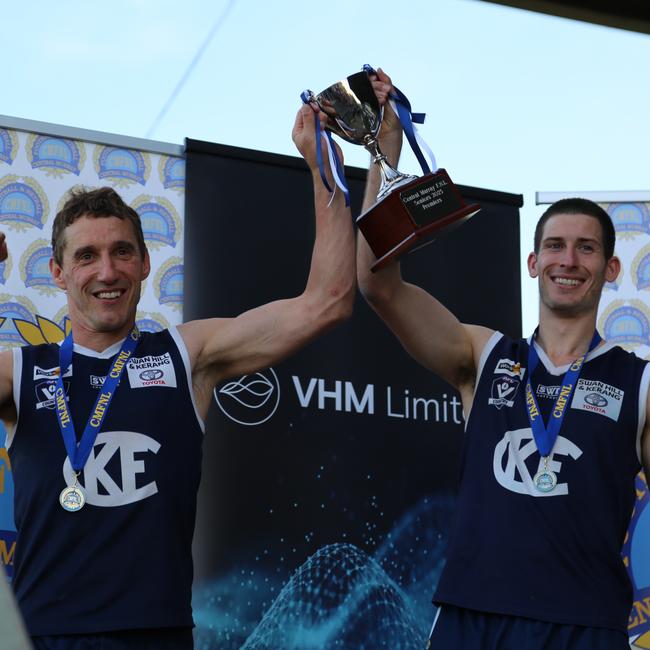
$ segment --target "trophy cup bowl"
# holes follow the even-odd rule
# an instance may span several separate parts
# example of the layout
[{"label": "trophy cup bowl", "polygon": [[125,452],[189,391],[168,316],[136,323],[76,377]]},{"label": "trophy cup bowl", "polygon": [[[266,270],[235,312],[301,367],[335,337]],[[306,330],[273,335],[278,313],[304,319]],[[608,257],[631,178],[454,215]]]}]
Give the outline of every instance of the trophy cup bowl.
[{"label": "trophy cup bowl", "polygon": [[383,108],[379,104],[367,72],[362,70],[332,85],[317,95],[307,91],[308,101],[314,101],[327,116],[324,127],[348,142],[364,146],[380,169],[381,181],[376,203],[357,218],[357,224],[377,259],[371,268],[373,272],[385,266],[404,253],[426,245],[446,231],[457,226],[480,210],[479,204],[467,204],[443,168],[420,177],[401,173],[389,165],[378,144],[378,137],[383,117]]}]

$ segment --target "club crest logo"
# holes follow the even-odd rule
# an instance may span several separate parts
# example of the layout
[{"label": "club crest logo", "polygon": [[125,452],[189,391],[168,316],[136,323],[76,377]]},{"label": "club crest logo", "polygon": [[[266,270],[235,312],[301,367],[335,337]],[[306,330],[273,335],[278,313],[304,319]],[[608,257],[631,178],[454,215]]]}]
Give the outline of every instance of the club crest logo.
[{"label": "club crest logo", "polygon": [[161,265],[154,278],[155,294],[160,304],[166,305],[176,310],[180,311],[182,307],[183,291],[183,266],[181,258],[177,257],[172,257],[167,260]]},{"label": "club crest logo", "polygon": [[175,247],[180,238],[181,220],[175,208],[167,199],[160,197],[152,197],[143,195],[135,199],[131,205],[136,211],[140,217],[144,236],[148,246],[154,250],[164,245]]},{"label": "club crest logo", "polygon": [[4,223],[13,230],[23,231],[31,227],[43,228],[49,209],[49,203],[45,192],[35,180],[30,178],[24,178],[22,182],[18,176],[9,175],[0,179],[0,222]]},{"label": "club crest logo", "polygon": [[45,239],[39,239],[32,243],[25,251],[21,257],[20,262],[20,272],[21,278],[27,288],[33,288],[39,291],[42,295],[51,296],[56,295],[59,291],[52,278],[49,268],[49,263],[52,253],[50,244]]},{"label": "club crest logo", "polygon": [[162,184],[165,189],[173,189],[183,193],[185,186],[185,160],[181,158],[169,156],[161,156],[159,161],[158,170],[160,179]]},{"label": "club crest logo", "polygon": [[150,158],[148,154],[134,150],[109,146],[97,146],[94,155],[94,162],[96,173],[100,179],[109,180],[119,187],[127,187],[134,183],[145,185],[150,173]]},{"label": "club crest logo", "polygon": [[[0,564],[4,565],[7,575],[11,580],[13,573],[13,562],[15,553],[16,535],[16,530],[14,522],[14,486],[10,461],[8,453],[4,448],[0,447]],[[0,439],[4,445],[5,433],[4,426],[0,424]]]},{"label": "club crest logo", "polygon": [[18,140],[15,132],[10,130],[0,129],[0,162],[10,165],[13,163],[18,149]]},{"label": "club crest logo", "polygon": [[500,409],[504,406],[511,407],[514,405],[514,399],[520,384],[520,380],[505,375],[500,377],[495,378],[492,383],[491,396],[488,400],[488,404]]},{"label": "club crest logo", "polygon": [[520,494],[524,494],[534,497],[555,497],[569,494],[569,483],[561,483],[561,471],[563,464],[579,458],[582,454],[582,450],[570,440],[558,434],[547,468],[558,476],[558,483],[552,491],[542,492],[535,487],[533,477],[545,467],[539,453],[530,428],[524,428],[513,431],[507,431],[501,440],[496,445],[493,458],[493,470],[496,481],[507,490]]},{"label": "club crest logo", "polygon": [[[37,411],[44,408],[54,410],[56,406],[56,389],[57,391],[56,379],[44,379],[44,380],[37,382],[34,387],[35,393],[35,407]],[[64,381],[64,388],[66,395],[69,394],[70,381]]]},{"label": "club crest logo", "polygon": [[[82,485],[87,503],[99,507],[116,507],[144,500],[158,493],[157,484],[147,472],[151,456],[157,454],[161,447],[160,443],[150,437],[140,433],[128,431],[110,431],[99,433],[82,473],[83,479]],[[75,473],[67,456],[63,466],[63,475],[68,485],[72,485],[75,479]]]},{"label": "club crest logo", "polygon": [[636,478],[635,487],[636,499],[630,525],[625,540],[622,552],[622,556],[634,588],[634,600],[628,627],[632,649],[650,649],[650,618],[648,614],[650,607],[650,556],[647,551],[650,546],[650,496],[644,474],[640,473]]},{"label": "club crest logo", "polygon": [[216,403],[225,416],[236,423],[246,426],[254,426],[264,423],[272,417],[278,408],[280,397],[280,387],[277,375],[271,367],[250,375],[245,375],[215,388],[214,395]]},{"label": "club crest logo", "polygon": [[169,323],[162,314],[156,313],[138,312],[136,318],[136,325],[140,331],[159,332],[170,327]]},{"label": "club crest logo", "polygon": [[21,321],[27,321],[34,325],[34,318],[33,314],[37,311],[35,305],[28,299],[22,296],[15,296],[7,294],[0,294],[0,316],[3,320],[0,326],[0,346],[15,347],[20,346],[24,344],[24,340],[18,330],[14,319]]},{"label": "club crest logo", "polygon": [[648,229],[650,221],[650,213],[645,203],[612,203],[604,206],[611,218],[617,234],[623,239],[628,239],[633,238],[639,235],[648,233]]},{"label": "club crest logo", "polygon": [[39,135],[29,135],[26,146],[28,159],[33,169],[43,170],[47,175],[59,178],[71,173],[78,176],[85,163],[86,157],[84,145],[68,139]]},{"label": "club crest logo", "polygon": [[631,274],[635,287],[640,290],[650,288],[650,245],[646,245],[636,254],[632,262]]},{"label": "club crest logo", "polygon": [[599,329],[604,332],[605,338],[609,341],[620,345],[629,351],[639,346],[650,344],[650,310],[641,300],[631,300],[627,302],[621,300],[617,300],[610,303],[600,316],[599,323]]}]

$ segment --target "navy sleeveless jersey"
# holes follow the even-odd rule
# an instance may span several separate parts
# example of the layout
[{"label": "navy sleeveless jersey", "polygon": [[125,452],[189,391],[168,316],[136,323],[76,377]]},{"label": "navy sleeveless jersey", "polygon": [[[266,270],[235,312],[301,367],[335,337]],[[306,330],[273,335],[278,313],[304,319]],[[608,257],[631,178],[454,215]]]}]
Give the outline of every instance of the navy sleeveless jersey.
[{"label": "navy sleeveless jersey", "polygon": [[[528,341],[511,340],[497,332],[489,341],[481,357],[473,404],[466,426],[457,513],[449,545],[446,564],[433,601],[486,612],[526,617],[558,623],[626,630],[632,602],[632,588],[620,554],[635,499],[634,480],[640,468],[640,437],[644,427],[650,364],[608,342],[588,354],[548,464],[559,480],[553,492],[539,492],[531,479],[542,467],[529,423],[525,402],[525,371],[528,361]],[[547,423],[567,366],[557,369],[539,347],[540,362],[531,382],[544,419]]]},{"label": "navy sleeveless jersey", "polygon": [[[176,328],[158,333],[144,333],[125,370],[80,479],[86,495],[86,506],[74,513],[64,511],[59,503],[59,492],[74,479],[54,410],[54,373],[59,364],[59,345],[26,346],[14,352],[14,398],[18,408],[18,424],[7,440],[13,470],[17,535],[13,586],[29,631],[33,635],[88,633],[147,628],[192,626],[191,601],[192,564],[191,549],[200,471],[203,424],[194,407],[188,353]],[[100,354],[75,346],[71,370],[63,377],[76,432],[79,439],[120,342]]]}]

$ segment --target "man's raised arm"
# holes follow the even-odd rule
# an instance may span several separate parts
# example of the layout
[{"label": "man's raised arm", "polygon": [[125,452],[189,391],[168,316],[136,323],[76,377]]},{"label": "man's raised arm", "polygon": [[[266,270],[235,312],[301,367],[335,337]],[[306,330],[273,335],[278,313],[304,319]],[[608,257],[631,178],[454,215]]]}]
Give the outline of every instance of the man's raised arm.
[{"label": "man's raised arm", "polygon": [[[225,378],[245,374],[274,364],[293,353],[321,333],[351,315],[355,291],[354,237],[349,207],[345,207],[344,197],[339,190],[332,198],[323,185],[317,165],[314,120],[321,119],[321,115],[305,104],[298,112],[292,135],[295,144],[310,168],[315,198],[316,235],[309,275],[304,292],[297,297],[275,301],[248,311],[235,318],[202,320],[186,323],[179,328],[189,350],[192,364],[194,387],[200,410],[207,410],[213,386]],[[330,177],[330,186],[335,186],[326,160],[326,172]]]},{"label": "man's raised arm", "polygon": [[[420,363],[460,390],[466,410],[471,400],[480,352],[492,333],[489,329],[477,326],[464,325],[437,300],[424,290],[402,279],[399,264],[395,262],[373,273],[369,270],[376,258],[360,232],[357,247],[357,274],[360,289],[366,300],[398,338],[406,350]],[[402,141],[402,131],[397,117],[387,102],[388,95],[392,88],[391,80],[380,68],[372,83],[380,103],[384,106],[384,118],[379,138],[382,153],[386,155],[390,164],[396,166],[400,156]],[[367,209],[375,202],[380,183],[379,165],[371,164],[366,187],[363,210]]]}]

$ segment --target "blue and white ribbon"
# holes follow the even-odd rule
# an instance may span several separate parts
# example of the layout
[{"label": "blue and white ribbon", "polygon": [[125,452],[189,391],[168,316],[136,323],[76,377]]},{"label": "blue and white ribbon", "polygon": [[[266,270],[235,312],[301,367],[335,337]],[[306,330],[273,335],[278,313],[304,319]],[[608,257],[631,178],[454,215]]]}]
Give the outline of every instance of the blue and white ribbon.
[{"label": "blue and white ribbon", "polygon": [[[393,92],[389,94],[389,103],[398,117],[408,141],[421,167],[423,174],[434,172],[438,169],[435,157],[432,151],[418,132],[415,123],[420,124],[424,124],[426,113],[413,113],[409,100],[399,89],[393,86]],[[365,64],[362,69],[368,74],[377,75],[376,71],[369,64]],[[425,158],[422,149],[425,151],[431,163],[431,168]]]},{"label": "blue and white ribbon", "polygon": [[[330,167],[335,184],[340,188],[344,195],[346,208],[350,206],[350,198],[349,189],[345,178],[344,167],[336,151],[330,132],[321,130],[320,120],[316,114],[314,121],[315,125],[316,151],[319,171],[323,183],[327,190],[332,195],[328,206],[332,203],[335,192],[331,187],[327,179],[324,166],[322,151],[322,140],[325,141]],[[302,91],[301,98],[305,104],[311,105],[316,100],[309,91]]]}]

